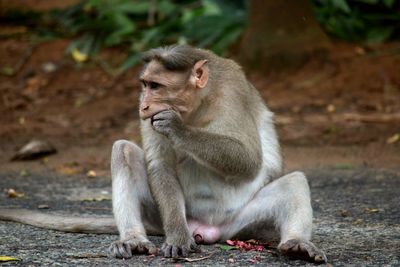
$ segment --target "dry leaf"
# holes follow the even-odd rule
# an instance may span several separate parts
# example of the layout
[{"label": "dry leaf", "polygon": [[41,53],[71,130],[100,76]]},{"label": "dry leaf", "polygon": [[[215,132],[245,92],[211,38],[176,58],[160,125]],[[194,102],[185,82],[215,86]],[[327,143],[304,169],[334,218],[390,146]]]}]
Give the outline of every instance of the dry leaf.
[{"label": "dry leaf", "polygon": [[10,198],[21,198],[25,196],[25,194],[24,193],[20,193],[18,192],[14,189],[11,188],[7,190],[7,196]]},{"label": "dry leaf", "polygon": [[89,170],[86,175],[88,178],[95,178],[97,175],[95,171],[93,170]]},{"label": "dry leaf", "polygon": [[368,213],[375,213],[379,212],[379,209],[375,208],[367,208],[364,210]]},{"label": "dry leaf", "polygon": [[93,202],[108,201],[112,199],[110,197],[100,196],[102,197],[86,198],[82,199],[82,201],[89,202]]},{"label": "dry leaf", "polygon": [[355,46],[354,52],[358,55],[364,55],[366,52],[364,48],[359,46],[357,46],[356,48]]},{"label": "dry leaf", "polygon": [[61,174],[66,175],[72,175],[77,174],[82,172],[82,168],[76,164],[70,163],[66,164],[64,164],[56,167],[56,171]]},{"label": "dry leaf", "polygon": [[0,262],[16,261],[19,261],[19,259],[14,257],[0,255]]},{"label": "dry leaf", "polygon": [[392,144],[398,142],[400,139],[400,134],[398,133],[397,133],[392,136],[388,138],[387,138],[386,142],[388,143],[386,144]]},{"label": "dry leaf", "polygon": [[76,48],[74,48],[71,53],[71,54],[73,58],[76,62],[81,63],[88,60],[88,55],[83,53]]},{"label": "dry leaf", "polygon": [[337,110],[336,109],[335,105],[331,104],[329,104],[326,108],[327,112],[332,113],[333,113]]},{"label": "dry leaf", "polygon": [[49,206],[45,204],[41,204],[40,206],[39,204],[37,208],[40,209],[49,209]]},{"label": "dry leaf", "polygon": [[348,217],[350,214],[348,210],[344,209],[343,208],[340,212],[340,215],[343,217]]}]

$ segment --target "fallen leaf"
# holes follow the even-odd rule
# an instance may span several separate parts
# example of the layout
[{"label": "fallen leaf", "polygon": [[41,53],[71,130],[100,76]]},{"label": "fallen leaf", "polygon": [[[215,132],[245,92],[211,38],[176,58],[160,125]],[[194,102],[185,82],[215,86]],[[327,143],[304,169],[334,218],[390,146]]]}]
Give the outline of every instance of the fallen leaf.
[{"label": "fallen leaf", "polygon": [[354,224],[360,224],[364,223],[364,220],[362,219],[356,219],[354,222]]},{"label": "fallen leaf", "polygon": [[49,206],[45,204],[41,204],[40,206],[39,204],[37,208],[40,209],[49,209]]},{"label": "fallen leaf", "polygon": [[228,245],[219,245],[216,247],[218,247],[222,250],[226,251],[238,249],[234,246]]},{"label": "fallen leaf", "polygon": [[327,112],[332,113],[333,113],[337,110],[336,109],[335,105],[331,104],[329,104],[326,108]]},{"label": "fallen leaf", "polygon": [[367,208],[364,210],[368,213],[375,213],[379,212],[379,209],[375,208]]},{"label": "fallen leaf", "polygon": [[10,66],[7,66],[3,67],[0,71],[0,73],[7,76],[11,76],[15,74],[15,70]]},{"label": "fallen leaf", "polygon": [[0,262],[15,261],[19,261],[19,259],[14,257],[6,256],[1,255],[0,258]]},{"label": "fallen leaf", "polygon": [[25,169],[24,169],[20,171],[20,176],[24,177],[29,175],[29,172]]},{"label": "fallen leaf", "polygon": [[26,121],[25,117],[19,117],[18,122],[20,125],[24,125]]},{"label": "fallen leaf", "polygon": [[73,162],[72,163],[68,163],[60,165],[56,167],[56,171],[61,174],[66,175],[72,175],[80,173],[82,173],[83,170],[82,169],[77,163]]},{"label": "fallen leaf", "polygon": [[51,73],[57,70],[57,65],[52,62],[47,62],[43,63],[41,67],[42,67],[43,70],[47,73]]},{"label": "fallen leaf", "polygon": [[343,217],[348,217],[350,214],[348,210],[344,209],[340,210],[340,215]]},{"label": "fallen leaf", "polygon": [[86,175],[88,178],[95,178],[97,175],[95,171],[93,170],[89,170]]},{"label": "fallen leaf", "polygon": [[25,196],[25,194],[24,193],[20,193],[18,192],[14,189],[11,188],[7,190],[7,196],[10,198],[21,198]]},{"label": "fallen leaf", "polygon": [[354,166],[352,164],[348,163],[338,163],[340,164],[336,164],[335,167],[334,165],[335,169],[341,169],[345,170],[354,169]]},{"label": "fallen leaf", "polygon": [[359,46],[357,46],[356,48],[355,46],[354,52],[358,55],[364,55],[366,52],[364,48]]},{"label": "fallen leaf", "polygon": [[102,197],[86,198],[82,199],[82,201],[87,202],[95,202],[106,201],[110,201],[111,199],[110,197],[100,196]]},{"label": "fallen leaf", "polygon": [[88,55],[83,53],[76,48],[74,48],[73,50],[72,48],[71,54],[74,60],[79,63],[83,62],[88,60]]},{"label": "fallen leaf", "polygon": [[392,136],[388,138],[387,138],[386,142],[388,143],[386,144],[393,144],[399,141],[400,139],[400,133],[397,133]]}]

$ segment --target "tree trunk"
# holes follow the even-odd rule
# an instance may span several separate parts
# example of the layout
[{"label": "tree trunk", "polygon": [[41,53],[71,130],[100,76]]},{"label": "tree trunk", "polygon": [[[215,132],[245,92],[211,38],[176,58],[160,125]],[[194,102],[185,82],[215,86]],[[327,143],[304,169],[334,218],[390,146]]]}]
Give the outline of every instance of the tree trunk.
[{"label": "tree trunk", "polygon": [[329,44],[329,40],[320,27],[314,16],[310,0],[253,0],[250,2],[249,21],[241,42],[239,59],[248,69],[257,69],[262,71],[269,70],[292,69],[300,66],[312,55],[324,53],[318,53],[325,51]]}]

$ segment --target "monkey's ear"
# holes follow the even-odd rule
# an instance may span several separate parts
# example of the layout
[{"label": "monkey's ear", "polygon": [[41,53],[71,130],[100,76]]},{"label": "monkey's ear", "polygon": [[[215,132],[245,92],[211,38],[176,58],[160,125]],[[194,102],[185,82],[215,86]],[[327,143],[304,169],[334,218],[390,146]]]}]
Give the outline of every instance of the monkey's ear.
[{"label": "monkey's ear", "polygon": [[206,60],[200,60],[194,64],[192,75],[194,76],[195,80],[196,87],[200,88],[204,88],[207,84],[209,76],[209,70],[207,62],[209,62]]}]

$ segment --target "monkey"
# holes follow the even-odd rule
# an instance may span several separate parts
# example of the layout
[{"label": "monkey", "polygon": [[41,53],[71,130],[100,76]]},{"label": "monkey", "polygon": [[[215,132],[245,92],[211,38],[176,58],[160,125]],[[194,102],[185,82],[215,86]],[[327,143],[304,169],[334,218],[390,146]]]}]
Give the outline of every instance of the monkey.
[{"label": "monkey", "polygon": [[23,211],[0,210],[0,219],[6,219],[64,231],[99,232],[119,232],[119,240],[112,243],[109,250],[114,257],[127,259],[138,253],[157,254],[158,248],[148,239],[148,235],[165,235],[165,241],[160,249],[165,257],[184,257],[197,250],[199,244],[212,244],[237,237],[246,238],[268,238],[258,235],[269,228],[280,235],[278,250],[288,256],[318,263],[328,262],[325,253],[310,242],[313,218],[308,181],[305,175],[298,171],[283,175],[283,166],[279,143],[273,120],[273,115],[254,86],[249,82],[241,66],[233,60],[220,57],[210,51],[185,45],[173,45],[149,50],[143,54],[144,66],[139,78],[142,88],[139,105],[140,128],[142,139],[142,148],[135,143],[125,140],[118,140],[113,144],[111,157],[112,201],[114,221],[106,220],[95,224],[88,218],[81,222],[79,218],[67,220],[43,218]]}]

